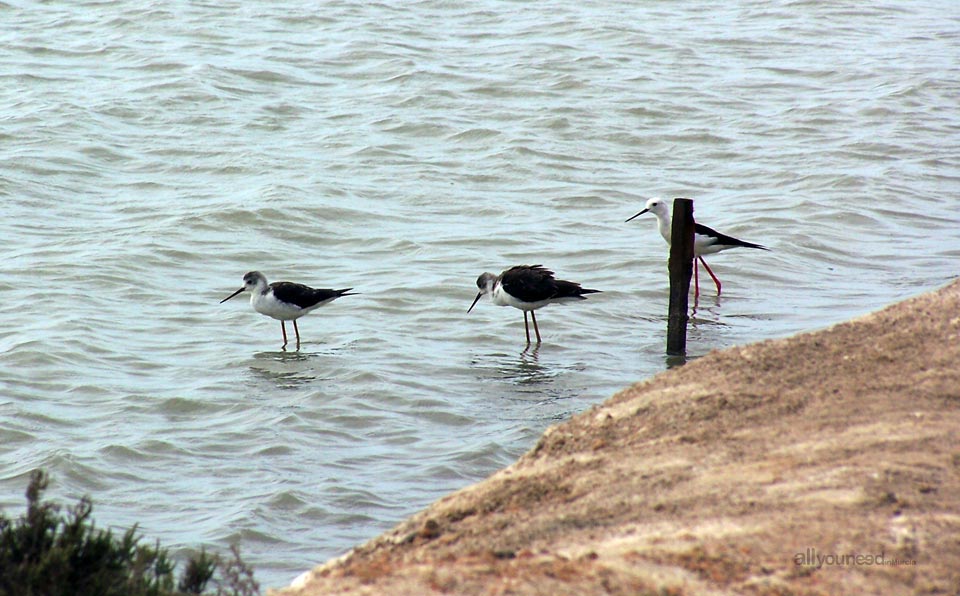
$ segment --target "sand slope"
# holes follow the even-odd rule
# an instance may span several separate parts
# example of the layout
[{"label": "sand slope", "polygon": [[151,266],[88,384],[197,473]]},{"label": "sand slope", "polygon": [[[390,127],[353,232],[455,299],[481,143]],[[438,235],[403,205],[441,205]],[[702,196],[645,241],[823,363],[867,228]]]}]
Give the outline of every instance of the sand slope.
[{"label": "sand slope", "polygon": [[283,596],[334,594],[625,594],[960,594],[960,281],[947,287],[819,332],[717,352],[622,391],[604,403],[552,428],[517,462],[480,483],[447,496],[384,535],[311,572]]}]

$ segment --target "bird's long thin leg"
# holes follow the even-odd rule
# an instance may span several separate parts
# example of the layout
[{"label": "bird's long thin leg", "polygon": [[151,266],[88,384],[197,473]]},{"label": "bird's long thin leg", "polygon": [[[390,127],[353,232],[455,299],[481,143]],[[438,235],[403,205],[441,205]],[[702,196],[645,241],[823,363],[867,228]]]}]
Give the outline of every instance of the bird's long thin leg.
[{"label": "bird's long thin leg", "polygon": [[702,257],[698,257],[703,264],[707,271],[713,279],[715,283],[717,291],[717,295],[719,296],[721,292],[721,283],[703,259]]},{"label": "bird's long thin leg", "polygon": [[285,323],[282,319],[281,322],[281,326],[283,337],[283,342],[282,349],[283,347],[284,349],[288,342],[286,333],[285,328]]},{"label": "bird's long thin leg", "polygon": [[538,344],[542,343],[542,342],[537,322],[534,311],[530,311],[534,326]]},{"label": "bird's long thin leg", "polygon": [[699,298],[699,264],[695,259],[694,263],[695,285],[695,301]]},{"label": "bird's long thin leg", "polygon": [[527,314],[527,311],[523,311],[524,315],[525,328],[527,344],[529,346],[530,343],[529,326]]},{"label": "bird's long thin leg", "polygon": [[293,325],[295,330],[297,342],[297,347],[299,350],[300,344],[300,337],[296,319],[293,320]]}]

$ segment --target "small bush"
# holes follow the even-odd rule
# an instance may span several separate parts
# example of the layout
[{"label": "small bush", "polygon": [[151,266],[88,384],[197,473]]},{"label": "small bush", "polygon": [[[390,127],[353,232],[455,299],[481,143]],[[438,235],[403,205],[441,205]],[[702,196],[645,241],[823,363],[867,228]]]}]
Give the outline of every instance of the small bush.
[{"label": "small bush", "polygon": [[173,578],[176,564],[170,560],[166,549],[142,544],[134,526],[118,538],[109,530],[97,530],[91,518],[92,502],[85,496],[64,515],[59,505],[41,500],[42,493],[48,487],[49,477],[42,470],[33,471],[26,493],[28,509],[18,520],[10,520],[0,511],[0,596],[178,596],[207,594],[213,596],[254,596],[260,593],[252,572],[242,561],[237,548],[233,546],[231,558],[225,562],[217,555],[208,555],[205,550],[188,560],[178,582]]}]

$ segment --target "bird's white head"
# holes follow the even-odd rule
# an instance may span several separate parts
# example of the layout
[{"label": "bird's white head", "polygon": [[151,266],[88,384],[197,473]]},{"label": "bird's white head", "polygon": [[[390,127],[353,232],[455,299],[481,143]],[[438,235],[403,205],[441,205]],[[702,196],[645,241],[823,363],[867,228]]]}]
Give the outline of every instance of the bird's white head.
[{"label": "bird's white head", "polygon": [[467,312],[469,313],[479,300],[485,295],[492,293],[496,282],[497,277],[494,273],[484,272],[478,278],[476,284],[479,289],[479,291]]},{"label": "bird's white head", "polygon": [[668,215],[670,211],[671,202],[658,197],[655,197],[648,200],[645,206],[646,210],[652,213],[658,217],[662,217]]},{"label": "bird's white head", "polygon": [[644,209],[633,216],[626,220],[628,222],[639,216],[648,212],[653,213],[658,219],[669,218],[669,214],[670,202],[661,198],[655,197],[647,200]]},{"label": "bird's white head", "polygon": [[221,301],[221,304],[243,292],[248,291],[252,292],[261,291],[268,286],[266,277],[258,271],[252,271],[245,274],[243,278],[243,286],[226,298]]}]

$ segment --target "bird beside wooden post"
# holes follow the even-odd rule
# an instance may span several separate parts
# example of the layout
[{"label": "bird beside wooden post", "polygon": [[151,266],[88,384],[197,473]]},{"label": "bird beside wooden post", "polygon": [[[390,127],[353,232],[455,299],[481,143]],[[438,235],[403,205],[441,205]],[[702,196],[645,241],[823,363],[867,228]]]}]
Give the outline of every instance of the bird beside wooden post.
[{"label": "bird beside wooden post", "polygon": [[[720,233],[704,225],[695,223],[695,232],[694,255],[705,268],[715,283],[718,296],[721,292],[721,282],[706,263],[702,256],[713,254],[733,248],[742,247],[766,250],[770,250],[761,245],[748,242]],[[659,231],[661,235],[669,245],[671,241],[671,225],[670,202],[657,198],[650,198],[643,210],[626,220],[628,222],[639,216],[648,212],[652,213],[657,217]],[[695,298],[699,297],[699,282],[698,267],[694,267],[695,287]]]}]

